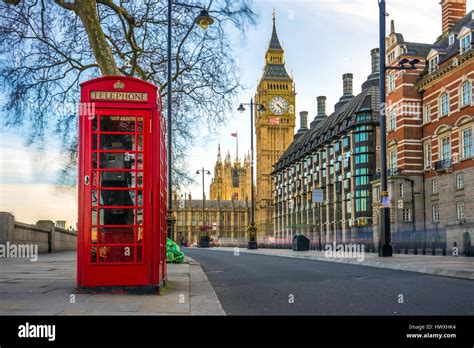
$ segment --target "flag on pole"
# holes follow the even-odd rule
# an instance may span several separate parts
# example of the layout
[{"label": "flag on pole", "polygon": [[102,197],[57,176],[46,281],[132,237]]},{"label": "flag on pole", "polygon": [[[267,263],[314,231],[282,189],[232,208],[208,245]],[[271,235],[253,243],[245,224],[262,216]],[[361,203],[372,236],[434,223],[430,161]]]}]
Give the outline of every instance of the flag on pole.
[{"label": "flag on pole", "polygon": [[280,119],[276,117],[272,117],[274,118],[270,118],[269,123],[273,125],[279,125],[280,123]]},{"label": "flag on pole", "polygon": [[231,136],[235,138],[236,138],[236,158],[235,160],[237,163],[238,159],[238,132],[234,132],[236,133],[231,133]]}]

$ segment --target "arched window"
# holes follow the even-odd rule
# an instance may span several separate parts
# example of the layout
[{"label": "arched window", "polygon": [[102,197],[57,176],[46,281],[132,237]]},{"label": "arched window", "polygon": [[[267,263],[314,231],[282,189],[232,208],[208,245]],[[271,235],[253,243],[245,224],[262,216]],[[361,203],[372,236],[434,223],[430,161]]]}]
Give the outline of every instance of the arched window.
[{"label": "arched window", "polygon": [[440,117],[449,115],[449,96],[447,92],[444,92],[440,97]]},{"label": "arched window", "polygon": [[461,87],[461,99],[460,97],[461,103],[461,107],[467,106],[471,104],[472,100],[472,83],[471,81],[467,81],[463,83]]}]

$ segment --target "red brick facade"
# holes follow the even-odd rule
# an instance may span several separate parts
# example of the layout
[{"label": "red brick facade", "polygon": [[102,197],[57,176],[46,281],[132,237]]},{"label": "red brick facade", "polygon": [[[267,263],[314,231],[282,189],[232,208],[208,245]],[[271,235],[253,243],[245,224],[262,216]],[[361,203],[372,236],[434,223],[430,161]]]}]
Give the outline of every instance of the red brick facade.
[{"label": "red brick facade", "polygon": [[[389,192],[391,200],[391,218],[394,243],[400,242],[396,238],[406,238],[408,232],[413,243],[427,243],[439,237],[445,240],[448,250],[454,247],[470,249],[474,238],[474,110],[473,92],[474,80],[474,10],[466,15],[466,0],[442,0],[441,4],[443,33],[433,45],[407,42],[401,34],[395,32],[395,27],[393,23],[391,33],[386,39],[387,53],[387,66],[398,67],[402,58],[406,62],[415,59],[420,61],[415,70],[387,70],[387,161],[389,168]],[[374,181],[374,203],[378,202],[377,195],[380,190],[380,181]],[[377,221],[377,204],[374,204],[374,222]]]},{"label": "red brick facade", "polygon": [[446,33],[450,29],[462,18],[466,15],[466,0],[441,0],[442,12],[442,33]]}]

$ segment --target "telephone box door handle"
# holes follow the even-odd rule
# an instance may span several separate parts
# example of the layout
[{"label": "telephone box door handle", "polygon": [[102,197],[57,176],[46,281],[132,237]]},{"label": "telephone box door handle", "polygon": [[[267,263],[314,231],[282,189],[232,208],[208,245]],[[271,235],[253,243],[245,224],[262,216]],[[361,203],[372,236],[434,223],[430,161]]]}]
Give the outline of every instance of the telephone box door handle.
[{"label": "telephone box door handle", "polygon": [[88,175],[87,174],[84,178],[84,183],[85,185],[89,185],[90,179]]}]

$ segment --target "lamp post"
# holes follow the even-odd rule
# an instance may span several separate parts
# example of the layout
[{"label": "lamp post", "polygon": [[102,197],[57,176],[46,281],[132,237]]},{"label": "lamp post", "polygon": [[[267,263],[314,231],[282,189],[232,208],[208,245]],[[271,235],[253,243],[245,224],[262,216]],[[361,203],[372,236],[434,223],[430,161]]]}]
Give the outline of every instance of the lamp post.
[{"label": "lamp post", "polygon": [[[380,73],[379,81],[380,95],[380,152],[381,174],[381,203],[379,225],[380,223],[380,239],[383,244],[379,251],[379,256],[386,257],[391,257],[393,253],[391,244],[390,207],[388,203],[387,157],[386,138],[386,72],[389,70],[412,70],[417,69],[415,65],[421,62],[417,59],[410,60],[406,59],[399,60],[399,67],[386,65],[386,46],[385,42],[386,34],[386,5],[385,0],[379,0],[379,35],[380,55],[379,59]],[[412,66],[405,66],[409,63]]]},{"label": "lamp post", "polygon": [[174,231],[174,225],[176,221],[173,213],[172,190],[172,75],[172,6],[175,5],[192,8],[198,8],[201,10],[199,15],[195,20],[192,25],[197,24],[204,30],[215,21],[209,15],[207,9],[197,6],[173,2],[173,0],[168,0],[167,17],[167,163],[168,167],[167,174],[167,184],[168,194],[167,201],[168,205],[167,210],[167,234],[168,238],[172,239]]},{"label": "lamp post", "polygon": [[[202,173],[202,208],[203,228],[207,227],[206,226],[205,219],[205,183],[204,178],[205,180],[205,174],[209,175],[211,174],[209,170],[207,170],[203,167],[201,170],[197,170],[195,175],[200,175],[198,174]],[[197,242],[199,247],[200,232],[199,235],[199,237]]]},{"label": "lamp post", "polygon": [[254,107],[256,107],[258,112],[263,112],[266,110],[263,104],[254,103],[252,97],[250,103],[241,103],[237,111],[243,112],[246,110],[244,106],[250,106],[250,122],[251,144],[251,160],[250,164],[251,176],[251,221],[248,230],[249,234],[248,249],[258,249],[257,238],[257,230],[255,226],[255,210],[254,187],[254,159],[253,138],[254,134],[253,127],[253,117]]}]

